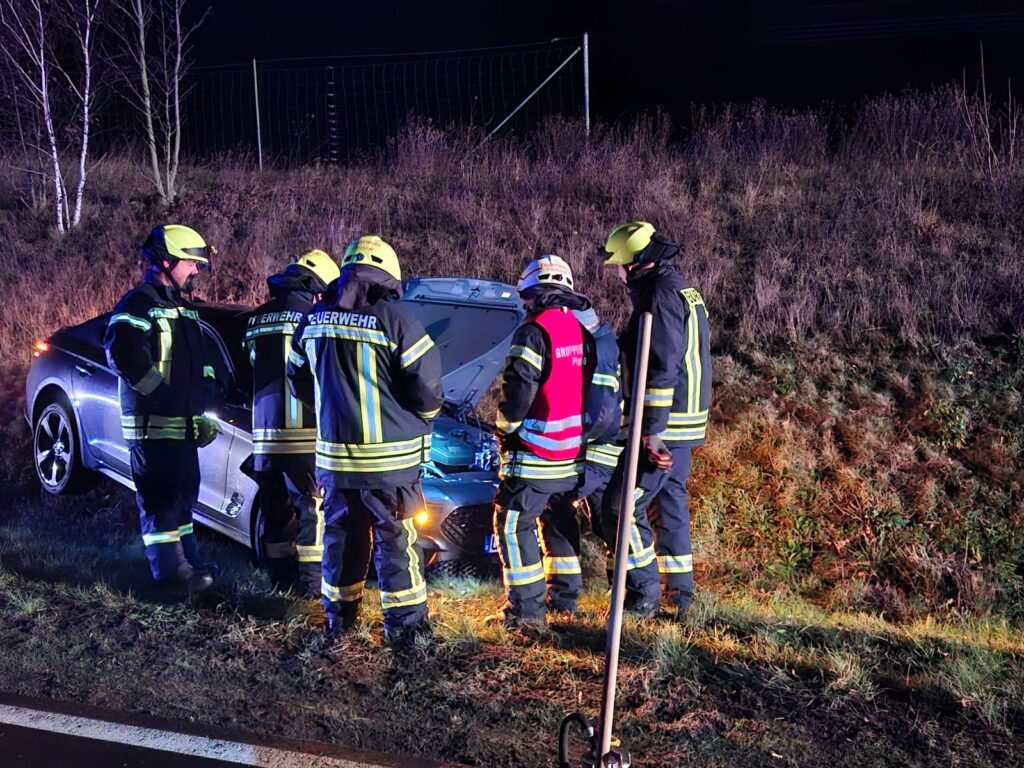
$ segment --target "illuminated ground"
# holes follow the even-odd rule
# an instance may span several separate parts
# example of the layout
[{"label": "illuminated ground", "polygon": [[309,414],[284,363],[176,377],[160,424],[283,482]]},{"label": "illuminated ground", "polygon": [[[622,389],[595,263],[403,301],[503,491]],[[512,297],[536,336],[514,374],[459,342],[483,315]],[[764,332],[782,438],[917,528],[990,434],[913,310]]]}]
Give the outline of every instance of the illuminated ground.
[{"label": "illuminated ground", "polygon": [[[605,597],[595,574],[580,618],[556,623],[550,637],[532,642],[480,622],[500,601],[497,585],[458,580],[432,585],[430,603],[437,622],[436,642],[401,658],[384,648],[372,589],[363,621],[353,636],[333,645],[323,642],[317,606],[267,594],[265,577],[251,565],[243,548],[204,535],[207,552],[227,565],[220,592],[197,611],[159,600],[146,583],[142,549],[133,531],[131,495],[105,486],[82,502],[64,500],[6,510],[0,520],[0,689],[299,738],[490,766],[553,765],[556,724],[567,710],[597,711],[601,678]],[[1024,633],[994,621],[950,624],[929,620],[897,625],[866,614],[831,613],[783,593],[717,595],[705,591],[685,627],[643,621],[626,625],[618,726],[642,766],[846,765],[851,766],[1009,765],[1020,743],[1024,689]]]}]

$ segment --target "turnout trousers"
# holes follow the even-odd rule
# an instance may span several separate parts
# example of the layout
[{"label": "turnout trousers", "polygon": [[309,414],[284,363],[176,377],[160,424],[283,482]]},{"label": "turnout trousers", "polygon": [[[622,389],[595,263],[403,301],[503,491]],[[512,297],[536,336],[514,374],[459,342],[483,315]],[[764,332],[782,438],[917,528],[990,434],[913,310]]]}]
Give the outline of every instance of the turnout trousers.
[{"label": "turnout trousers", "polygon": [[[688,608],[693,594],[692,563],[686,485],[690,470],[691,450],[690,446],[668,444],[674,464],[669,472],[658,470],[642,459],[638,474],[634,519],[631,525],[626,604],[627,609],[643,614],[657,607],[660,600],[662,580],[666,585],[666,596],[672,604],[682,609]],[[617,467],[605,497],[603,530],[609,550],[614,552],[619,507],[624,481],[624,458]],[[614,563],[609,559],[609,572]]]},{"label": "turnout trousers", "polygon": [[553,496],[541,516],[540,537],[547,594],[547,605],[550,610],[571,612],[575,611],[582,588],[579,500],[587,500],[591,511],[591,525],[597,535],[601,537],[601,508],[605,491],[611,479],[614,467],[588,462],[583,476],[574,490]]},{"label": "turnout trousers", "polygon": [[192,509],[198,498],[200,479],[197,445],[191,441],[167,439],[146,439],[130,449],[131,474],[135,485],[141,532],[152,577],[156,581],[187,580],[195,570],[202,568],[193,531]]},{"label": "turnout trousers", "polygon": [[324,519],[320,494],[315,478],[314,459],[313,455],[263,455],[260,469],[253,473],[260,490],[260,502],[264,518],[262,544],[272,580],[282,587],[286,587],[297,580],[300,591],[311,598],[321,593],[321,564],[323,552]]},{"label": "turnout trousers", "polygon": [[[640,614],[649,614],[657,610],[660,599],[660,581],[656,563],[653,530],[647,515],[647,507],[662,486],[667,473],[655,469],[642,458],[638,469],[634,511],[629,526],[625,608]],[[613,570],[618,533],[619,513],[625,482],[625,469],[626,453],[623,452],[610,480],[602,501],[600,532],[609,551],[608,572]]]},{"label": "turnout trousers", "polygon": [[354,620],[361,602],[371,554],[371,530],[373,555],[378,579],[386,633],[399,632],[427,619],[427,595],[423,557],[413,519],[416,512],[424,507],[424,500],[419,482],[393,487],[366,489],[338,488],[333,481],[333,473],[318,469],[317,478],[324,490],[324,526],[321,592],[325,611],[347,624]]},{"label": "turnout trousers", "polygon": [[[545,523],[545,510],[554,495],[573,492],[579,482],[577,475],[555,480],[539,480],[511,477],[502,480],[497,491],[494,507],[493,529],[498,541],[506,599],[504,611],[507,618],[543,619],[545,614],[545,573],[556,582],[555,595],[549,595],[547,605],[556,610],[572,610],[580,590],[579,537],[578,522],[568,523],[566,514],[562,522],[570,531],[559,531]],[[575,515],[576,509],[569,503],[570,514]],[[568,592],[558,590],[566,583]],[[541,544],[543,540],[545,553],[542,559]],[[575,534],[570,533],[575,525]]]},{"label": "turnout trousers", "polygon": [[690,446],[673,446],[669,444],[673,460],[673,467],[666,475],[663,486],[649,506],[649,516],[654,530],[657,562],[665,597],[670,604],[682,610],[689,609],[694,591],[693,567],[688,499],[686,486],[691,467],[692,450]]}]

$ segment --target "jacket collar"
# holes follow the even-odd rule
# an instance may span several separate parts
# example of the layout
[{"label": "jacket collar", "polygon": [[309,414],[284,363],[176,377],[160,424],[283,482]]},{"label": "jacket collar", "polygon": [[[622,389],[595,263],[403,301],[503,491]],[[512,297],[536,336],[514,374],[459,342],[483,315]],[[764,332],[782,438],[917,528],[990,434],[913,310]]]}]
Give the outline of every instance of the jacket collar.
[{"label": "jacket collar", "polygon": [[352,309],[362,306],[373,305],[381,301],[396,301],[402,297],[402,287],[400,283],[382,270],[368,265],[356,264],[344,267],[341,276],[330,284],[322,299],[324,305],[333,309]]}]

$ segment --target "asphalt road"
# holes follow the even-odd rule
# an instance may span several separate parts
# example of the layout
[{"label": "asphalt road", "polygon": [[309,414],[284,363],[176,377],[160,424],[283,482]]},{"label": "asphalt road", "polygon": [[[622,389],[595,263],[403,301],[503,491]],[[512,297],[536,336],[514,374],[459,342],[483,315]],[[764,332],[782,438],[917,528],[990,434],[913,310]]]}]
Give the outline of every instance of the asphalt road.
[{"label": "asphalt road", "polygon": [[77,768],[238,768],[238,763],[210,759],[99,740],[4,724],[0,724],[0,764],[6,768],[52,768],[56,766],[73,766]]},{"label": "asphalt road", "polygon": [[227,768],[417,768],[444,768],[443,764],[405,756],[346,749],[329,744],[212,728],[203,725],[109,711],[86,705],[0,694],[0,768]]}]

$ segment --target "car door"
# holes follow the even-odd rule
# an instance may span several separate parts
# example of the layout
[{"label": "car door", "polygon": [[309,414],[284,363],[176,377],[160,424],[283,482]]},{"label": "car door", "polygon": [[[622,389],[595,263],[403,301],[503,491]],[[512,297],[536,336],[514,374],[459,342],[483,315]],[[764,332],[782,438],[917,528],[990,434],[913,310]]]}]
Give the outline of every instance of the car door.
[{"label": "car door", "polygon": [[129,451],[122,436],[120,403],[118,392],[118,377],[107,365],[102,343],[109,317],[107,313],[73,330],[77,343],[68,346],[75,359],[69,372],[85,450],[93,460],[125,476],[130,476]]},{"label": "car door", "polygon": [[[205,524],[246,545],[250,546],[250,523],[249,512],[256,494],[256,483],[242,471],[241,465],[251,453],[251,420],[250,397],[237,379],[251,375],[248,369],[239,370],[229,352],[223,335],[204,321],[202,325],[208,362],[213,357],[217,360],[219,375],[226,375],[222,382],[224,402],[206,414],[216,420],[222,432],[211,445],[201,449],[200,456],[202,483],[197,513]],[[221,321],[221,325],[228,334],[232,330]]]},{"label": "car door", "polygon": [[[200,463],[201,479],[197,511],[213,520],[217,519],[226,506],[227,470],[231,454],[231,447],[235,430],[229,427],[226,415],[214,408],[205,414],[218,422],[222,431],[209,445],[200,449]],[[214,366],[222,391],[228,395],[235,391],[234,369],[224,343],[214,328],[204,321],[200,321],[204,345],[204,359]]]}]

